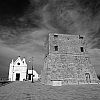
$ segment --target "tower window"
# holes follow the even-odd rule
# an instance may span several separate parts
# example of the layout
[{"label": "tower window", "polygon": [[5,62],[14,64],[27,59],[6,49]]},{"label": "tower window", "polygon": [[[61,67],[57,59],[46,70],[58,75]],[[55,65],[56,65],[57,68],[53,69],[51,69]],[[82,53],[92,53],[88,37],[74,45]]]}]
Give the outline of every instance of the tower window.
[{"label": "tower window", "polygon": [[84,53],[84,51],[83,47],[80,47],[82,53],[83,51]]},{"label": "tower window", "polygon": [[70,39],[68,38],[67,38],[68,40]]},{"label": "tower window", "polygon": [[58,52],[58,46],[54,46],[56,52],[57,50]]},{"label": "tower window", "polygon": [[79,35],[79,39],[84,39],[82,38],[84,37]]},{"label": "tower window", "polygon": [[54,38],[57,38],[58,36],[59,35],[54,35]]}]

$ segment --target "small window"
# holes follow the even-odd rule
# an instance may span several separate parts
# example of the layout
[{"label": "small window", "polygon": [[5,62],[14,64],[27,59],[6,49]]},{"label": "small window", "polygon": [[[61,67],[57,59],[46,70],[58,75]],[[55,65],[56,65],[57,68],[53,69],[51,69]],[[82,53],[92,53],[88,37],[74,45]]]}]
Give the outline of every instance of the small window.
[{"label": "small window", "polygon": [[54,38],[57,38],[58,36],[59,35],[54,35]]},{"label": "small window", "polygon": [[35,77],[35,75],[32,76]]},{"label": "small window", "polygon": [[69,38],[66,39],[69,40]]},{"label": "small window", "polygon": [[54,46],[56,52],[57,50],[58,52],[58,46]]},{"label": "small window", "polygon": [[79,35],[79,39],[84,39],[82,38],[84,37]]},{"label": "small window", "polygon": [[84,51],[83,47],[80,47],[82,53],[83,51],[84,53]]},{"label": "small window", "polygon": [[19,61],[17,64],[18,65],[20,65]]}]

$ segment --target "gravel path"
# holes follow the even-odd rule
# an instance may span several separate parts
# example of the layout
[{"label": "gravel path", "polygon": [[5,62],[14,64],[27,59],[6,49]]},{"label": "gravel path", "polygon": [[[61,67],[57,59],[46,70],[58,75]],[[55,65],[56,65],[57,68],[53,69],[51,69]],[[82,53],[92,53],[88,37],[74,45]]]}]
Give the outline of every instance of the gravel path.
[{"label": "gravel path", "polygon": [[0,100],[100,100],[100,85],[68,85],[60,87],[46,86],[41,84],[37,82],[36,83],[26,82],[15,82],[8,84],[5,86],[0,87]]}]

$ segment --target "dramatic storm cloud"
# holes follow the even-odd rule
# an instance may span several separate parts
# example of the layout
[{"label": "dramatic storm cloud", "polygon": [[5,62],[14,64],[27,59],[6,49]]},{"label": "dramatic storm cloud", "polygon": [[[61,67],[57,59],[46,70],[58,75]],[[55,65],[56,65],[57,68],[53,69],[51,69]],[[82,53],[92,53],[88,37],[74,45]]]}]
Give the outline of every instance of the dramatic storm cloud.
[{"label": "dramatic storm cloud", "polygon": [[26,57],[27,61],[28,61],[30,57],[34,56],[34,65],[37,71],[41,72],[40,71],[43,67],[43,60],[45,56],[46,53],[47,55],[47,50],[45,46],[47,42],[48,36],[49,33],[56,32],[63,34],[82,34],[86,36],[87,41],[87,45],[91,59],[92,62],[98,74],[100,73],[100,32],[100,1],[98,0],[6,0],[8,1],[1,0],[0,3],[0,69],[1,77],[6,76],[7,76],[7,72],[9,67],[9,64],[12,58],[15,59],[20,55],[22,57]]}]

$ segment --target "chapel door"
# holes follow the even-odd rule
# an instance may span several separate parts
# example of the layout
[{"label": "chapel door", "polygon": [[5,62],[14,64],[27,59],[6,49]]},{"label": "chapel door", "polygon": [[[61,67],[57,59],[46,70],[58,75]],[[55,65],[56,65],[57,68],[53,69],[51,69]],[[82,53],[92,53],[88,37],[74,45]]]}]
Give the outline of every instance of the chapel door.
[{"label": "chapel door", "polygon": [[89,83],[91,82],[90,75],[89,73],[85,73],[86,78],[86,82]]},{"label": "chapel door", "polygon": [[16,81],[19,81],[20,79],[20,73],[16,73]]},{"label": "chapel door", "polygon": [[31,80],[32,74],[28,74],[28,80]]}]

